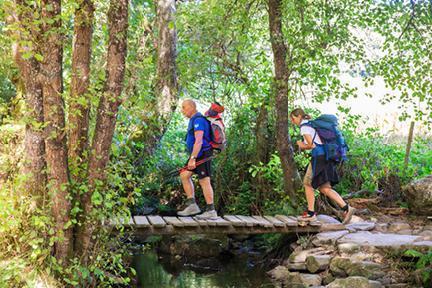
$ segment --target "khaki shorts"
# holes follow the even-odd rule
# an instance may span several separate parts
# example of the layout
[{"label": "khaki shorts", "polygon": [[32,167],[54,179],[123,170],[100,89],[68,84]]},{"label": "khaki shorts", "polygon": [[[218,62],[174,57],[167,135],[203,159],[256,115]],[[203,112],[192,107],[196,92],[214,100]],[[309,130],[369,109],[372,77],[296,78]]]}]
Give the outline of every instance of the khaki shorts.
[{"label": "khaki shorts", "polygon": [[312,165],[310,162],[307,168],[306,172],[304,176],[303,183],[304,185],[311,186],[312,184],[313,175],[312,174]]}]

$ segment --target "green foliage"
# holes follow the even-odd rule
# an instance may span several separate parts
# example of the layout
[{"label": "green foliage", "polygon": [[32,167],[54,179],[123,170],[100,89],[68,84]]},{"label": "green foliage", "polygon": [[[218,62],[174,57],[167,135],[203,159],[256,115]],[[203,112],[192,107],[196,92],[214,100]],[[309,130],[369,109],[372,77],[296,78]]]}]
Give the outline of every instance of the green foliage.
[{"label": "green foliage", "polygon": [[[431,82],[426,75],[430,75],[430,69],[432,62],[429,51],[432,44],[432,33],[430,28],[432,24],[432,12],[429,1],[384,1],[375,3],[374,7],[365,20],[369,25],[370,29],[383,38],[379,45],[380,51],[386,52],[380,57],[371,57],[367,63],[374,75],[383,77],[387,86],[393,88],[396,92],[388,93],[383,100],[384,103],[390,102],[396,99],[400,100],[401,119],[414,119],[428,124],[432,116],[432,87]],[[372,83],[376,78],[370,77],[369,82]]]},{"label": "green foliage", "polygon": [[[227,124],[228,148],[214,160],[213,181],[217,206],[226,213],[241,214],[295,214],[288,196],[284,194],[280,161],[275,148],[275,111],[272,87],[273,75],[272,53],[269,37],[266,1],[228,0],[204,1],[177,1],[176,24],[178,36],[176,65],[181,97],[198,99],[204,106],[217,99],[227,108],[224,117]],[[384,102],[400,99],[403,103],[402,117],[430,121],[432,114],[430,70],[431,21],[429,4],[425,1],[283,1],[283,31],[288,54],[290,110],[297,101],[330,101],[356,96],[357,91],[339,79],[342,73],[356,74],[359,66],[366,85],[372,84],[376,76],[380,76],[389,87],[400,92],[387,95]],[[85,215],[96,224],[108,219],[128,217],[144,205],[156,205],[159,212],[168,212],[181,202],[182,189],[178,177],[168,177],[169,172],[184,165],[188,156],[183,143],[187,120],[176,110],[167,130],[159,140],[160,123],[155,107],[154,83],[156,75],[157,27],[155,1],[133,0],[130,7],[124,102],[118,113],[106,183],[93,193],[91,200],[95,208],[91,215]],[[19,167],[22,154],[23,128],[13,124],[22,120],[19,103],[24,89],[14,64],[11,46],[16,39],[5,23],[12,1],[0,1],[0,150],[0,257],[0,282],[10,281],[12,286],[36,286],[37,281],[53,282],[52,286],[68,284],[72,286],[96,285],[101,286],[128,285],[133,274],[125,260],[127,246],[119,240],[110,238],[110,231],[101,227],[97,234],[95,254],[87,266],[75,258],[67,265],[57,262],[50,254],[55,238],[48,200],[44,198],[42,208],[38,209],[35,203],[41,199],[28,195],[20,187]],[[390,142],[373,127],[359,133],[358,126],[364,126],[360,115],[352,115],[349,109],[339,108],[345,116],[343,130],[350,148],[349,159],[341,168],[342,182],[335,188],[343,193],[365,189],[371,191],[377,190],[380,179],[390,174],[397,175],[404,183],[432,174],[432,150],[430,138],[418,136],[414,142],[408,167],[404,169],[405,139],[396,143]],[[108,26],[106,14],[110,1],[94,1],[96,7],[93,34],[90,91],[76,101],[91,106],[90,131],[94,128],[96,111],[105,80]],[[68,109],[72,104],[69,96],[71,72],[74,14],[78,6],[78,1],[66,1],[62,11],[65,91],[63,95]],[[72,185],[71,199],[76,199],[89,190],[88,183],[81,181]],[[309,162],[308,153],[296,153],[295,160],[301,175]],[[70,225],[79,225],[80,201],[74,200]],[[418,268],[423,269],[432,263],[429,253],[425,255],[416,254]],[[257,144],[258,126],[262,123],[266,141],[264,149]],[[71,166],[72,175],[84,174],[87,168]],[[366,46],[384,54],[372,58],[365,50]],[[370,32],[379,39],[372,43],[362,35]],[[290,129],[293,144],[298,138],[298,129]],[[262,237],[270,243],[275,243],[277,235]],[[42,56],[28,52],[23,57],[33,56],[40,62]],[[264,122],[260,117],[263,108],[269,115]],[[147,143],[157,142],[156,149],[148,149]],[[320,112],[307,109],[308,113],[316,117]],[[68,117],[77,112],[67,109]],[[54,283],[53,274],[62,283]],[[300,239],[301,244],[307,244],[308,239]],[[35,25],[42,20],[36,15]],[[261,153],[266,160],[258,159]]]},{"label": "green foliage", "polygon": [[415,268],[421,270],[422,272],[421,274],[423,282],[424,285],[428,285],[431,283],[432,277],[432,250],[427,251],[429,252],[423,253],[419,252],[419,251],[411,249],[404,252],[404,255],[407,256],[415,258]]},{"label": "green foliage", "polygon": [[405,141],[400,141],[403,143],[386,143],[388,140],[382,135],[380,135],[377,128],[369,128],[360,133],[355,133],[355,128],[359,123],[360,119],[354,116],[349,118],[346,122],[343,131],[350,149],[348,155],[348,159],[341,168],[342,180],[336,187],[337,190],[344,193],[353,191],[366,190],[372,192],[377,190],[380,179],[388,175],[396,175],[400,178],[402,186],[412,180],[424,177],[432,173],[432,167],[427,163],[432,163],[432,157],[430,141],[421,137],[415,137],[407,168],[404,168],[404,163],[406,146]]}]

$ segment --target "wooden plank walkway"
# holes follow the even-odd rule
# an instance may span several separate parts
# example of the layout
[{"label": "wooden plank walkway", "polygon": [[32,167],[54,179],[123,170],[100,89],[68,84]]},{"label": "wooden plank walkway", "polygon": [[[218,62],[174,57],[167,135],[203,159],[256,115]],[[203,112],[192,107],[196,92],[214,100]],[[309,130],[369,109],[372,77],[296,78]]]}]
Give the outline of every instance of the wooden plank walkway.
[{"label": "wooden plank walkway", "polygon": [[144,237],[152,235],[199,234],[255,234],[278,233],[316,233],[328,231],[336,231],[346,229],[344,225],[340,224],[318,223],[320,222],[311,223],[306,226],[300,226],[295,217],[282,215],[270,216],[257,216],[227,215],[211,220],[202,220],[195,217],[180,217],[151,215],[147,216],[134,216],[128,219],[121,219],[117,221],[110,220],[108,223],[115,229],[121,224],[126,228],[131,229],[132,234],[138,237]]}]

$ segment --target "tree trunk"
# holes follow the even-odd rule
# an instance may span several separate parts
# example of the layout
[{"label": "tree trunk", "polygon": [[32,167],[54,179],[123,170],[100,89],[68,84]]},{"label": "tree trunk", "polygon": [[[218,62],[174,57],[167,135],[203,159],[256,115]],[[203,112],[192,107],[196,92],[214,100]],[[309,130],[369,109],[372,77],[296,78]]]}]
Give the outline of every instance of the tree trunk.
[{"label": "tree trunk", "polygon": [[[47,177],[45,171],[46,167],[45,156],[45,145],[42,127],[44,120],[43,107],[42,88],[39,79],[40,67],[34,56],[37,51],[37,42],[40,35],[35,26],[29,25],[32,21],[35,7],[27,5],[26,1],[16,0],[18,15],[11,16],[11,21],[17,21],[22,31],[18,36],[20,40],[18,43],[33,43],[33,47],[23,46],[18,44],[14,45],[14,57],[20,72],[21,78],[24,84],[25,111],[26,127],[24,142],[25,148],[24,162],[20,172],[27,176],[24,183],[23,190],[32,195],[38,197],[37,201],[39,208],[43,203],[45,196]],[[28,59],[23,59],[22,54],[30,52],[32,56]]]},{"label": "tree trunk", "polygon": [[[121,96],[123,85],[127,47],[128,5],[128,0],[111,1],[108,13],[109,39],[107,57],[106,80],[102,97],[99,104],[97,115],[95,133],[90,154],[89,165],[89,192],[84,194],[82,200],[84,215],[89,215],[92,210],[91,196],[94,191],[99,188],[99,184],[106,178],[105,169],[109,159],[111,142],[113,137],[118,109],[122,101]],[[93,224],[85,220],[78,234],[79,251],[87,257],[91,242],[91,236],[94,230]]]},{"label": "tree trunk", "polygon": [[269,146],[270,138],[268,126],[269,125],[268,112],[266,101],[264,101],[261,106],[259,112],[256,125],[256,129],[255,133],[256,137],[256,162],[267,163],[269,160]]},{"label": "tree trunk", "polygon": [[[157,49],[157,74],[155,86],[155,101],[148,106],[147,113],[148,117],[144,120],[145,124],[143,128],[142,139],[140,139],[144,144],[145,149],[144,154],[149,155],[153,154],[156,147],[166,130],[171,119],[173,110],[175,110],[177,102],[177,92],[176,55],[176,45],[177,39],[174,15],[176,10],[175,4],[175,0],[157,0],[157,26],[158,30]],[[146,155],[140,155],[140,158],[144,158]]]},{"label": "tree trunk", "polygon": [[408,167],[410,153],[413,139],[414,130],[414,126],[415,122],[413,120],[410,124],[409,133],[406,147],[406,151],[404,161],[404,171],[406,171]]},{"label": "tree trunk", "polygon": [[55,242],[54,253],[58,260],[64,261],[72,251],[72,231],[71,227],[66,228],[65,225],[70,221],[70,215],[71,204],[68,198],[68,186],[69,182],[66,137],[65,124],[64,103],[62,97],[63,88],[62,69],[62,56],[63,50],[62,46],[61,23],[61,0],[42,0],[42,18],[46,21],[42,23],[43,38],[42,36],[41,48],[43,59],[41,63],[41,75],[43,98],[43,102],[45,125],[45,132],[46,158],[48,170],[48,185],[52,203],[52,211],[56,226],[56,236],[63,237],[63,241]]},{"label": "tree trunk", "polygon": [[175,0],[159,0],[157,5],[158,29],[157,65],[157,81],[156,85],[157,107],[160,118],[165,124],[169,122],[171,116],[176,107],[177,93],[176,57],[176,32],[174,15],[176,10],[175,4]]},{"label": "tree trunk", "polygon": [[275,78],[274,86],[276,95],[276,144],[280,159],[283,171],[284,183],[284,190],[289,196],[295,207],[296,205],[296,192],[299,188],[298,173],[294,160],[291,140],[288,131],[288,86],[289,72],[286,63],[286,55],[287,53],[282,32],[281,12],[282,0],[268,0],[269,12],[269,22],[271,43],[274,56]]},{"label": "tree trunk", "polygon": [[[84,151],[88,149],[88,133],[90,104],[88,91],[90,80],[91,44],[92,39],[94,12],[93,2],[90,0],[83,0],[75,13],[74,28],[74,39],[72,57],[71,102],[69,112],[69,123],[70,127],[69,134],[69,161],[78,167],[73,171],[82,172],[82,163],[85,163],[85,155]],[[70,176],[76,181],[79,181],[83,178],[74,173]]]},{"label": "tree trunk", "polygon": [[[270,138],[268,126],[268,114],[267,101],[263,101],[263,102],[259,110],[258,116],[256,122],[256,128],[255,132],[256,140],[256,155],[255,159],[256,165],[265,164],[269,163],[269,140]],[[267,180],[263,177],[262,173],[258,173],[254,179],[255,187],[257,195],[257,206],[260,208],[262,205],[264,199],[268,198],[269,192],[266,188]]]}]

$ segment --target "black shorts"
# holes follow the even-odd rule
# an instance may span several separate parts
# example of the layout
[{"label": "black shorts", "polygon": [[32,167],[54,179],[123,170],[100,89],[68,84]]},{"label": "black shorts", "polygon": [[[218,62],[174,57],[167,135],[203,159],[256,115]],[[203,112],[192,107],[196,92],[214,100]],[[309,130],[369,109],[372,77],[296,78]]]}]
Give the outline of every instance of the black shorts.
[{"label": "black shorts", "polygon": [[[197,166],[195,169],[191,170],[193,173],[197,174],[199,179],[202,179],[207,177],[211,177],[211,164],[212,160],[211,159]],[[207,159],[208,157],[212,157],[213,153],[212,149],[205,151],[203,151],[201,156],[196,159],[196,163],[197,162],[203,159]]]}]

